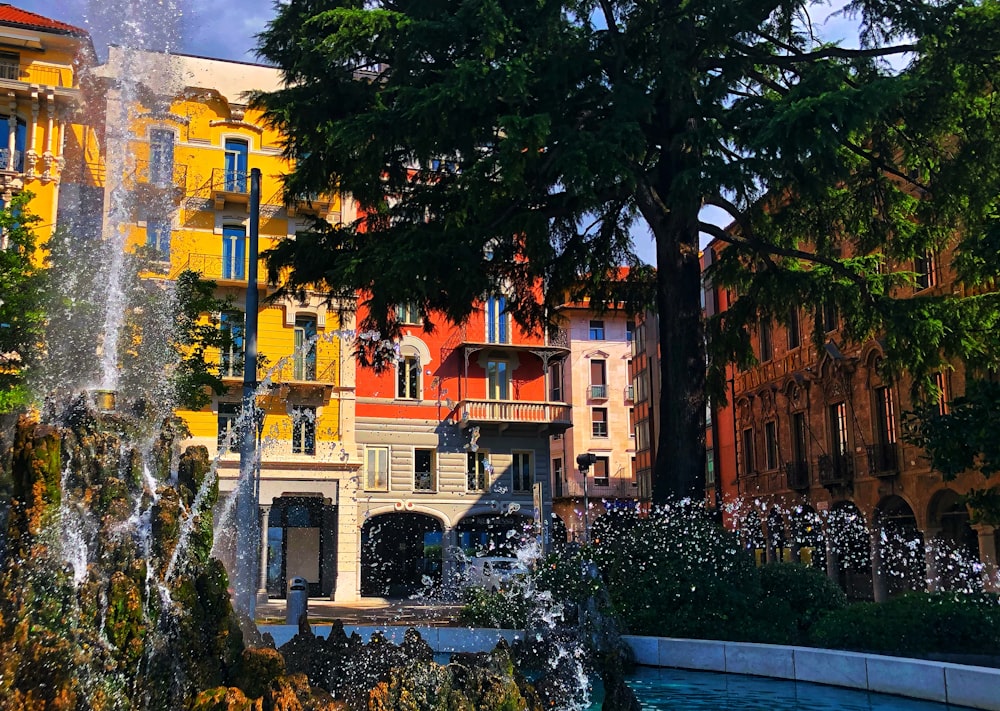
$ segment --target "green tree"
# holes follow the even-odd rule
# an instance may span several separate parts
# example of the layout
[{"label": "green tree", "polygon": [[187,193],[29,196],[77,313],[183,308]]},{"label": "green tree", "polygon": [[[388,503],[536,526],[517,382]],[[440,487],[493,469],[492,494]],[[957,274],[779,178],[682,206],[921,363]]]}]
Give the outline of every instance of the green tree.
[{"label": "green tree", "polygon": [[[637,266],[632,233],[645,225],[655,241],[656,268],[651,300],[658,314],[662,384],[654,500],[700,490],[704,473],[705,331],[700,310],[699,235],[708,234],[728,244],[712,275],[745,297],[708,327],[714,352],[709,382],[719,388],[727,360],[749,361],[747,328],[760,317],[783,319],[792,303],[815,309],[820,344],[822,304],[838,306],[850,339],[885,331],[889,368],[908,367],[919,376],[952,355],[997,358],[997,302],[995,294],[895,299],[915,277],[908,261],[931,250],[959,249],[955,263],[967,285],[984,284],[1000,261],[986,236],[996,223],[1000,150],[996,101],[1000,9],[994,0],[851,0],[846,10],[859,20],[859,48],[817,38],[809,11],[829,12],[825,2],[773,0],[289,0],[260,37],[259,53],[283,71],[285,87],[252,99],[287,137],[286,154],[297,163],[286,184],[288,199],[336,189],[353,195],[368,212],[342,229],[322,224],[271,252],[272,273],[289,267],[289,290],[317,284],[337,294],[367,293],[365,327],[396,335],[391,305],[411,302],[460,323],[481,294],[505,288],[509,311],[520,324],[538,328],[568,291],[606,301],[620,264]],[[726,212],[735,228],[725,231],[698,219],[706,204]]]},{"label": "green tree", "polygon": [[0,208],[0,413],[8,412],[29,402],[26,380],[37,363],[44,319],[43,298],[45,279],[45,271],[36,245],[33,227],[41,219],[28,211],[27,206],[32,196],[28,193],[21,193]]}]

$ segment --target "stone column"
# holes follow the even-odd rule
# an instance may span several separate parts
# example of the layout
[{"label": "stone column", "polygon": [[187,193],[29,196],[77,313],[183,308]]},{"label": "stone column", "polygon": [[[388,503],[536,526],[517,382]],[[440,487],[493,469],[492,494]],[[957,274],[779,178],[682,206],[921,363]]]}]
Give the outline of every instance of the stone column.
[{"label": "stone column", "polygon": [[446,595],[457,594],[460,587],[461,568],[457,554],[458,539],[456,530],[452,527],[445,527],[443,531],[442,544],[442,588]]},{"label": "stone column", "polygon": [[923,532],[924,540],[925,564],[925,575],[928,592],[934,592],[941,589],[940,572],[938,564],[938,557],[939,551],[937,537],[941,531],[940,527],[927,526]]},{"label": "stone column", "polygon": [[887,600],[888,594],[888,587],[885,575],[882,557],[882,530],[881,525],[877,522],[873,522],[870,537],[871,570],[872,574],[873,596],[875,602],[883,602]]},{"label": "stone column", "polygon": [[356,495],[356,483],[352,484],[349,479],[341,479],[339,483],[339,492],[337,508],[337,576],[334,591],[334,601],[345,602],[357,601],[360,597],[360,589],[361,521],[359,521],[359,507]]},{"label": "stone column", "polygon": [[980,561],[983,566],[982,576],[985,592],[1000,592],[1000,573],[998,569],[996,535],[996,526],[989,524],[976,524],[971,527],[976,531],[978,538]]},{"label": "stone column", "polygon": [[37,138],[36,133],[40,108],[38,94],[37,90],[32,90],[31,95],[31,120],[27,127],[27,132],[24,162],[24,172],[29,179],[35,176],[35,167],[38,157],[35,147]]},{"label": "stone column", "polygon": [[260,505],[261,517],[260,558],[259,569],[259,584],[257,594],[257,600],[258,604],[263,604],[268,602],[267,580],[268,556],[269,549],[268,544],[269,517],[271,505]]},{"label": "stone column", "polygon": [[839,565],[839,555],[831,537],[829,528],[824,536],[824,540],[826,563],[826,573],[828,578],[839,585],[840,584]]},{"label": "stone column", "polygon": [[15,164],[16,139],[17,117],[17,104],[16,99],[13,93],[9,93],[8,116],[8,154],[6,164],[3,168],[8,171],[13,171]]}]

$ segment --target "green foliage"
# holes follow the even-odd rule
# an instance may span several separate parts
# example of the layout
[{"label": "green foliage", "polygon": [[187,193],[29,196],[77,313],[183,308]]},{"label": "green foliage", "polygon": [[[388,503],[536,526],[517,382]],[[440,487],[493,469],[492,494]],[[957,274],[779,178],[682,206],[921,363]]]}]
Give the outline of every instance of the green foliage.
[{"label": "green foliage", "polygon": [[25,382],[32,369],[36,367],[40,351],[39,346],[45,315],[43,295],[47,279],[36,246],[33,228],[41,219],[28,211],[31,193],[20,193],[0,208],[0,414],[22,407],[30,401],[30,394]]},{"label": "green foliage", "polygon": [[816,646],[891,654],[903,656],[934,653],[977,654],[996,654],[1000,646],[1000,599],[995,595],[974,595],[947,593],[909,593],[882,603],[856,603],[846,608],[832,612],[817,622],[810,631],[811,642]]},{"label": "green foliage", "polygon": [[812,626],[829,612],[847,607],[847,598],[842,589],[819,569],[799,564],[777,563],[767,565],[760,569],[761,589],[765,608],[769,608],[778,614],[768,619],[775,621],[775,617],[788,622],[788,628],[781,631],[793,642],[804,642]]},{"label": "green foliage", "polygon": [[473,626],[507,629],[524,629],[528,621],[529,607],[517,589],[490,591],[480,586],[471,586],[463,589],[463,606],[458,615],[458,621],[462,624]]},{"label": "green foliage", "polygon": [[599,521],[604,523],[595,534],[593,556],[607,588],[612,606],[629,632],[663,636],[742,639],[751,633],[746,625],[752,624],[754,607],[760,595],[759,575],[752,559],[741,547],[735,535],[725,530],[694,504],[663,507],[642,518],[631,512],[605,514]]},{"label": "green foliage", "polygon": [[[297,166],[285,185],[289,200],[336,188],[354,196],[364,208],[356,223],[337,227],[318,222],[313,233],[277,245],[267,256],[273,276],[287,267],[289,291],[316,285],[336,295],[363,294],[359,327],[394,339],[401,331],[391,306],[414,302],[424,316],[464,322],[483,294],[506,289],[508,311],[522,326],[537,329],[549,322],[568,293],[607,303],[618,288],[618,266],[627,264],[640,295],[629,306],[655,305],[662,349],[662,423],[653,493],[657,502],[698,489],[703,473],[704,343],[701,313],[700,234],[707,234],[727,245],[710,278],[746,297],[709,323],[713,395],[723,397],[726,363],[752,361],[747,331],[760,317],[786,319],[789,304],[801,304],[816,315],[815,344],[826,338],[818,318],[824,302],[838,306],[847,340],[884,333],[890,370],[910,369],[919,379],[950,357],[1000,359],[997,296],[930,293],[912,300],[913,259],[927,251],[959,250],[954,262],[966,283],[984,285],[999,272],[1000,129],[993,89],[1000,83],[996,46],[1000,20],[994,3],[855,0],[848,5],[866,42],[861,49],[821,42],[814,34],[810,11],[827,12],[826,0],[727,3],[725,12],[706,2],[483,2],[417,3],[297,0],[279,5],[276,17],[260,37],[259,53],[284,72],[285,87],[251,100],[287,138],[286,154]],[[633,237],[647,227],[656,245],[657,273],[639,268]],[[721,210],[735,227],[728,232],[699,220],[705,204]],[[370,341],[361,344],[369,361],[385,361]]]},{"label": "green foliage", "polygon": [[910,426],[904,434],[907,441],[923,448],[933,469],[942,472],[945,479],[952,479],[965,470],[977,471],[988,477],[1000,470],[1000,439],[996,435],[996,422],[1000,420],[1000,382],[972,378],[966,384],[966,393],[948,404],[947,412],[942,413],[938,403],[930,398],[920,402],[914,412],[907,415]]}]

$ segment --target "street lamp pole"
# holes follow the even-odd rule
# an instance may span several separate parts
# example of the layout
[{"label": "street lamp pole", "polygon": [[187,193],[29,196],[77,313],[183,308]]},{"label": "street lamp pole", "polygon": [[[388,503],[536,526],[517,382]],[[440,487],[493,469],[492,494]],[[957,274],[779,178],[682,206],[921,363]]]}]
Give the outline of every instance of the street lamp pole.
[{"label": "street lamp pole", "polygon": [[584,543],[590,544],[589,511],[588,480],[588,474],[590,467],[596,463],[596,456],[592,453],[584,453],[577,456],[576,460],[578,465],[579,470],[583,478],[584,518]]}]

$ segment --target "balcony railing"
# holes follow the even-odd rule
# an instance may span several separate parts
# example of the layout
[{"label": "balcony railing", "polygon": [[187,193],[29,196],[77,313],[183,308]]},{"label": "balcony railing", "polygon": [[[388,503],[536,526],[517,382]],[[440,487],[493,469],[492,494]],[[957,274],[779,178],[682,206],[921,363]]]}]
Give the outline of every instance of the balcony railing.
[{"label": "balcony railing", "polygon": [[[191,253],[184,262],[174,269],[170,276],[175,279],[182,271],[189,270],[198,273],[204,278],[214,280],[247,282],[247,259],[237,260],[226,259],[220,255],[195,254]],[[266,274],[266,267],[262,259],[258,264],[258,274],[260,278]]]},{"label": "balcony railing", "polygon": [[182,164],[174,164],[156,161],[138,160],[135,165],[134,180],[137,185],[161,189],[176,189],[182,194],[186,191],[187,175],[187,166]]},{"label": "balcony railing", "polygon": [[624,388],[624,399],[627,401],[634,401],[634,385],[629,385]]},{"label": "balcony railing", "polygon": [[824,486],[839,486],[847,484],[853,479],[854,469],[853,457],[848,454],[838,454],[832,455],[824,454],[819,457],[817,466],[820,484]]},{"label": "balcony railing", "polygon": [[63,81],[63,71],[56,67],[47,67],[32,65],[23,66],[15,61],[0,61],[0,80],[14,81],[59,87],[71,86]]},{"label": "balcony railing", "polygon": [[[13,162],[11,165],[11,154],[9,148],[2,148],[0,151],[0,171],[4,171],[20,173],[24,172],[24,157],[22,151],[16,149],[13,153]],[[0,122],[0,127],[4,126],[3,122]]]},{"label": "balcony railing", "polygon": [[557,425],[567,427],[571,424],[571,409],[569,405],[547,402],[503,401],[484,400],[462,400],[452,412],[452,419],[463,426],[481,423]]},{"label": "balcony railing", "polygon": [[607,399],[608,395],[608,388],[607,384],[591,384],[589,387],[589,395],[590,399]]},{"label": "balcony railing", "polygon": [[[628,479],[617,478],[597,479],[591,477],[587,484],[587,497],[595,499],[607,498],[626,499],[640,499],[638,483]],[[553,498],[582,498],[584,494],[583,480],[576,478],[561,482],[561,486],[557,486]]]},{"label": "balcony railing", "polygon": [[792,490],[804,490],[809,488],[810,484],[809,469],[808,462],[803,460],[786,462],[785,466],[787,487]]},{"label": "balcony railing", "polygon": [[898,473],[898,468],[899,461],[897,445],[893,443],[868,445],[867,451],[869,474],[876,477],[889,477]]}]

